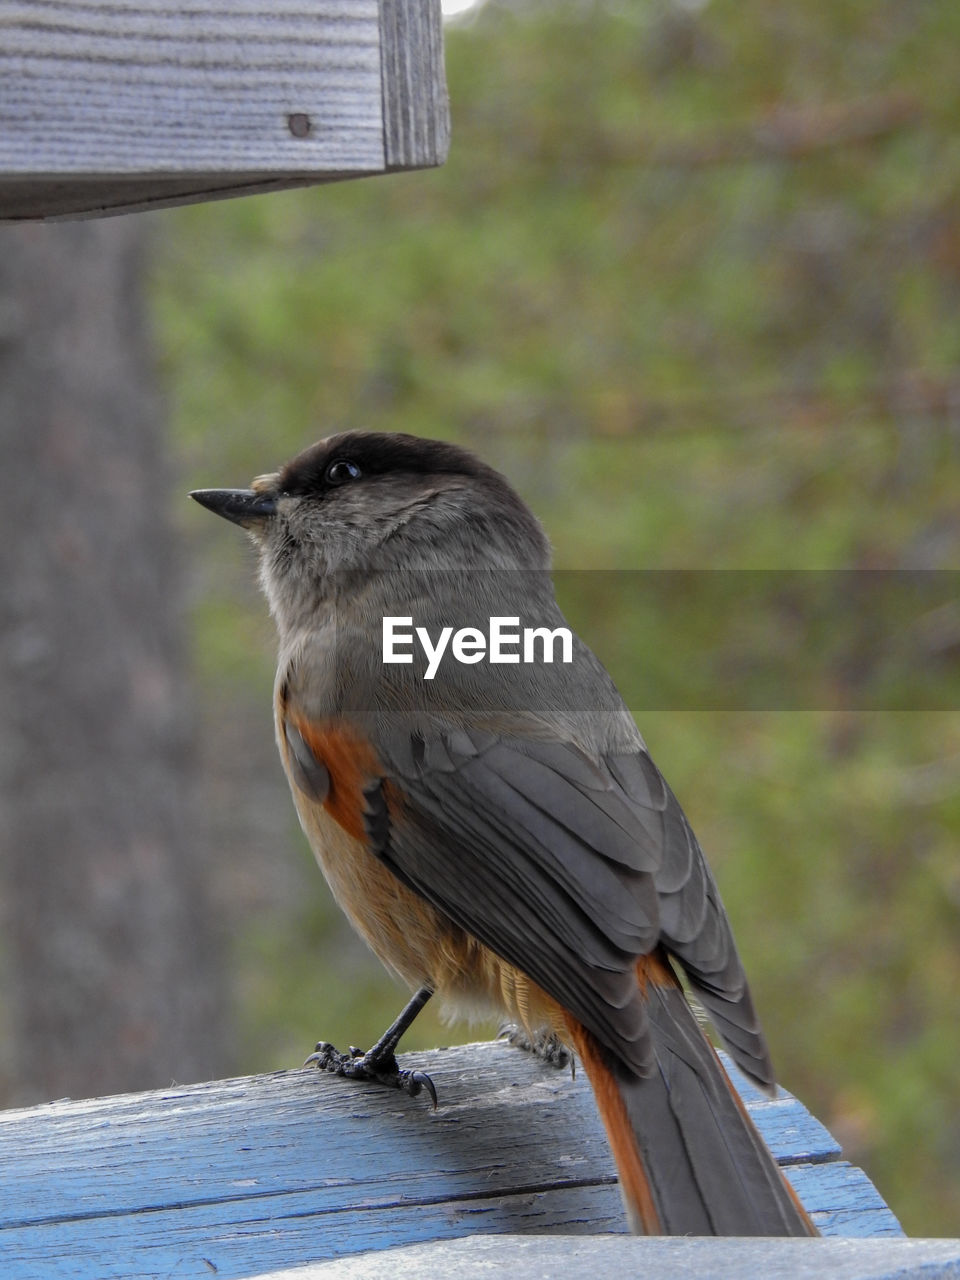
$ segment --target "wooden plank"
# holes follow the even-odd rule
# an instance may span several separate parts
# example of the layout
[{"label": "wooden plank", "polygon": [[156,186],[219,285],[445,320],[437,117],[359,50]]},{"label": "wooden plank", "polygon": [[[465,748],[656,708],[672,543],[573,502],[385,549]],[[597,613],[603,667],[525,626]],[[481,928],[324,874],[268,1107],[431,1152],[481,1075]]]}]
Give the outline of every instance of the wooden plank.
[{"label": "wooden plank", "polygon": [[187,8],[170,0],[0,0],[0,220],[122,211],[437,164],[445,159],[449,132],[442,50],[440,0],[207,0],[192,0]]},{"label": "wooden plank", "polygon": [[[377,170],[384,168],[378,0],[273,0],[269,6],[255,0],[191,0],[189,7],[148,0],[4,0],[0,5],[0,80],[7,86],[2,98],[0,168],[7,176],[175,173],[187,171],[244,172]],[[306,135],[294,134],[289,119],[304,115],[312,126]]]},{"label": "wooden plank", "polygon": [[845,1161],[813,1164],[785,1164],[785,1173],[823,1236],[833,1237],[904,1237],[902,1227],[875,1187],[863,1171]]},{"label": "wooden plank", "polygon": [[385,1253],[367,1254],[345,1261],[262,1275],[256,1280],[421,1280],[425,1277],[455,1277],[459,1280],[550,1280],[592,1280],[606,1276],[655,1277],[659,1280],[692,1280],[695,1276],[716,1280],[741,1280],[745,1277],[774,1277],[778,1280],[867,1280],[960,1280],[960,1240],[839,1241],[748,1239],[589,1237],[573,1241],[553,1237],[534,1239],[513,1236],[467,1238],[445,1243],[392,1249]]},{"label": "wooden plank", "polygon": [[443,164],[449,145],[449,104],[443,72],[442,18],[439,6],[424,5],[418,0],[381,0],[381,17],[385,153],[387,166],[391,169]]},{"label": "wooden plank", "polygon": [[[585,1078],[556,1071],[500,1042],[418,1054],[415,1063],[432,1074],[440,1093],[440,1109],[392,1092],[300,1071],[0,1113],[0,1247],[4,1276],[82,1275],[139,1277],[165,1274],[232,1277],[394,1245],[494,1232],[579,1235],[624,1229],[613,1165]],[[836,1143],[788,1094],[778,1101],[746,1101],[825,1233],[896,1229],[891,1215],[863,1175],[838,1160]]]},{"label": "wooden plank", "polygon": [[[437,1111],[396,1093],[344,1082],[310,1071],[293,1071],[158,1091],[0,1112],[0,1228],[10,1220],[6,1199],[11,1191],[20,1222],[47,1216],[50,1200],[50,1171],[60,1160],[78,1169],[79,1178],[62,1186],[58,1196],[58,1213],[135,1211],[168,1203],[171,1184],[178,1186],[177,1201],[184,1202],[183,1184],[202,1185],[202,1198],[236,1198],[237,1174],[252,1143],[257,1155],[256,1183],[248,1194],[273,1194],[316,1189],[323,1206],[342,1202],[345,1194],[393,1196],[397,1187],[426,1201],[440,1195],[501,1193],[526,1184],[615,1183],[615,1170],[585,1076],[551,1070],[529,1056],[498,1042],[419,1053],[415,1062],[435,1078],[442,1104]],[[806,1161],[835,1160],[839,1150],[830,1134],[787,1094],[777,1102],[747,1103],[777,1159],[791,1161],[798,1141]],[[82,1176],[94,1153],[111,1166],[110,1180]],[[326,1173],[332,1150],[365,1153],[350,1169],[337,1164]]]},{"label": "wooden plank", "polygon": [[0,1233],[4,1276],[12,1280],[32,1280],[63,1275],[74,1280],[138,1280],[169,1275],[193,1280],[238,1279],[260,1271],[386,1249],[402,1244],[457,1238],[467,1234],[504,1232],[575,1235],[588,1230],[618,1230],[619,1199],[615,1194],[616,1221],[600,1207],[596,1225],[583,1222],[581,1214],[594,1208],[592,1199],[567,1189],[511,1197],[503,1204],[498,1197],[452,1204],[448,1207],[396,1204],[355,1205],[332,1213],[317,1212],[306,1194],[277,1201],[258,1198],[239,1201],[235,1214],[227,1204],[195,1205],[182,1209],[92,1220],[65,1220],[53,1227],[11,1228]]},{"label": "wooden plank", "polygon": [[220,174],[200,174],[171,177],[138,178],[112,177],[100,180],[54,179],[0,179],[0,224],[28,220],[60,221],[75,220],[162,209],[199,201],[212,201],[297,188],[362,176],[356,173],[304,176],[242,174],[225,179]]}]

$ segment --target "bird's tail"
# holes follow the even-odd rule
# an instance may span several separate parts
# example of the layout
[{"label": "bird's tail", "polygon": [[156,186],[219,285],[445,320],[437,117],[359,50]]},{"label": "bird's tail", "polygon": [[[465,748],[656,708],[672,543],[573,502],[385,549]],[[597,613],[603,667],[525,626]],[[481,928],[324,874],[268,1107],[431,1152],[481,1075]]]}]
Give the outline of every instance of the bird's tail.
[{"label": "bird's tail", "polygon": [[667,981],[647,984],[647,1003],[657,1062],[649,1077],[639,1077],[615,1059],[586,1029],[568,1015],[568,1030],[591,1082],[619,1172],[620,1186],[631,1228],[639,1234],[779,1236],[809,1236],[819,1234],[759,1135],[713,1049],[700,1028],[680,986],[671,973]]}]

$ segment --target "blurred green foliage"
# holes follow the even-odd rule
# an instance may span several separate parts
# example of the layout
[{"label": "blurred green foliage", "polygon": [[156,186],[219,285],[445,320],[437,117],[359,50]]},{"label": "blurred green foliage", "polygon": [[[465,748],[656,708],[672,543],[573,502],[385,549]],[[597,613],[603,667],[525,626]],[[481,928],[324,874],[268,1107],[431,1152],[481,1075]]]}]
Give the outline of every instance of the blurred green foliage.
[{"label": "blurred green foliage", "polygon": [[[445,169],[182,210],[165,216],[153,291],[182,467],[192,486],[245,483],[322,435],[353,425],[453,437],[471,445],[510,475],[547,525],[560,565],[571,568],[956,568],[960,549],[960,8],[948,0],[643,2],[569,3],[492,4],[447,31],[454,146]],[[685,805],[719,876],[783,1078],[839,1136],[850,1159],[865,1165],[911,1235],[960,1231],[960,717],[956,693],[960,624],[947,603],[932,646],[914,653],[944,678],[944,710],[852,712],[842,693],[869,633],[825,659],[825,697],[806,710],[648,710],[633,704],[653,753]],[[304,879],[288,912],[259,913],[239,930],[235,948],[246,1037],[242,1069],[288,1065],[315,1034],[367,1043],[396,1011],[398,992],[370,966],[351,989],[339,977],[361,961],[316,876]],[[258,732],[268,739],[272,637],[234,535],[192,511],[182,517],[197,568],[197,648],[205,719],[241,703],[259,708]],[[642,599],[618,622],[586,584],[563,602],[631,699],[644,663],[681,673],[696,652],[652,621]],[[451,1037],[424,1017],[408,1046]],[[688,605],[682,616],[709,639],[713,620]],[[910,706],[909,692],[892,688],[892,705]],[[270,848],[262,863],[301,856]],[[779,645],[775,618],[759,642]]]}]

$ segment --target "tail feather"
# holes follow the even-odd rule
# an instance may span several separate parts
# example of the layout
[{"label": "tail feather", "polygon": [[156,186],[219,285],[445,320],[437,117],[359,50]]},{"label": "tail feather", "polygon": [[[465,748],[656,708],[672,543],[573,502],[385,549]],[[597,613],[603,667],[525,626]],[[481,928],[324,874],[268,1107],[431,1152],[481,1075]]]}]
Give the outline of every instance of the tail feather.
[{"label": "tail feather", "polygon": [[644,1234],[671,1234],[764,1236],[817,1235],[815,1228],[761,1139],[707,1039],[701,1031],[673,973],[647,982],[647,999],[657,1066],[649,1077],[638,1076],[612,1057],[585,1028],[568,1017],[568,1028],[592,1084],[620,1174],[621,1189],[632,1230]]}]

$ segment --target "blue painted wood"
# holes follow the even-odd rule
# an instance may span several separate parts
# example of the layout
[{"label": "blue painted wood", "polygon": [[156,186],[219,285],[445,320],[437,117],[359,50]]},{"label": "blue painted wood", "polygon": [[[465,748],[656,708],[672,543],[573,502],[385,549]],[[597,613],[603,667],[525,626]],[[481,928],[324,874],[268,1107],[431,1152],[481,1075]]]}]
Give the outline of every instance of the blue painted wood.
[{"label": "blue painted wood", "polygon": [[[300,1071],[0,1113],[0,1252],[3,1276],[142,1277],[159,1275],[240,1277],[276,1268],[401,1244],[495,1232],[582,1234],[624,1230],[615,1172],[586,1082],[497,1043],[416,1055],[417,1065],[431,1073],[440,1092],[440,1110],[391,1092]],[[896,1221],[865,1176],[844,1162],[831,1135],[789,1094],[770,1102],[744,1085],[745,1102],[824,1235],[899,1234]]]},{"label": "blue painted wood", "polygon": [[905,1236],[901,1226],[872,1183],[863,1171],[841,1160],[818,1164],[786,1165],[785,1173],[823,1235],[852,1237]]}]

